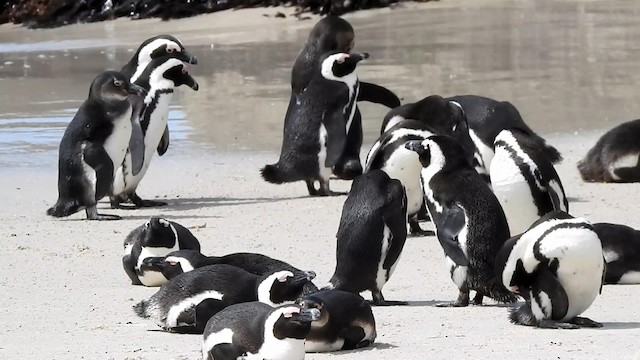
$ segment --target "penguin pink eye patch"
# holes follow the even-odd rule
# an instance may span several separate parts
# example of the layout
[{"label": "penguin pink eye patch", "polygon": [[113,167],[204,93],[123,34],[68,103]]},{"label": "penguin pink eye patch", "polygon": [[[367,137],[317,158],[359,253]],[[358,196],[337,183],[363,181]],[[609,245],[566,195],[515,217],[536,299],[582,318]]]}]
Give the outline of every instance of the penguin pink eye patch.
[{"label": "penguin pink eye patch", "polygon": [[349,54],[340,54],[340,56],[338,57],[336,61],[339,63],[344,63],[344,62],[348,57],[349,59]]}]

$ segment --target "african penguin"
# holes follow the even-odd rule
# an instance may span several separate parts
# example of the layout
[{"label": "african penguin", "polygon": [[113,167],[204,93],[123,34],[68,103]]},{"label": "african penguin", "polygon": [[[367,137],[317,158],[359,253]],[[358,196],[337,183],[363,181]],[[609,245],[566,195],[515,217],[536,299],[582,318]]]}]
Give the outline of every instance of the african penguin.
[{"label": "african penguin", "polygon": [[[170,35],[158,35],[145,40],[139,47],[134,55],[121,71],[130,81],[135,83],[147,67],[152,60],[162,57],[172,57],[193,65],[197,64],[197,58],[186,51],[181,42],[176,38]],[[155,206],[166,205],[166,203],[157,201],[143,200],[136,194],[135,190],[130,193],[117,196],[112,195],[110,199],[112,208],[120,208],[119,203],[133,202],[137,207],[144,206]],[[158,155],[162,156],[167,151],[169,144],[169,130],[167,125],[157,146]],[[139,112],[144,111],[144,104],[138,102]],[[141,116],[141,114],[134,114],[131,116]],[[135,175],[139,172],[134,171]],[[142,167],[142,163],[138,166]]]},{"label": "african penguin", "polygon": [[[298,269],[285,262],[261,254],[253,253],[234,253],[222,256],[206,256],[196,250],[178,250],[161,257],[148,257],[143,260],[142,264],[149,271],[159,271],[165,278],[169,280],[181,274],[207,265],[224,264],[235,266],[255,275],[261,276],[265,274],[277,271],[286,270],[292,272],[294,276],[303,275],[307,275],[310,277],[315,277],[315,273],[311,271],[307,272]],[[304,286],[304,294],[317,291],[317,287],[310,281]]]},{"label": "african penguin", "polygon": [[585,157],[578,164],[578,169],[584,181],[593,182],[618,182],[622,183],[635,182],[640,182],[640,146],[637,140],[640,135],[640,119],[620,124],[607,132],[599,138],[595,145],[590,149]]},{"label": "african penguin", "polygon": [[481,304],[484,295],[501,302],[513,302],[517,298],[504,288],[496,278],[493,271],[493,261],[502,244],[510,237],[508,225],[503,211],[497,199],[480,175],[473,168],[468,162],[460,145],[451,137],[440,135],[434,135],[423,141],[410,141],[405,144],[407,149],[417,152],[424,168],[421,172],[421,180],[429,214],[435,226],[437,236],[445,253],[452,280],[460,290],[456,302],[437,305],[461,307],[469,305],[469,291],[476,290],[474,304]]},{"label": "african penguin", "polygon": [[526,230],[543,215],[554,210],[569,211],[568,202],[560,179],[553,165],[541,150],[545,146],[536,139],[517,129],[504,129],[496,136],[494,144],[495,155],[491,163],[490,171],[491,187],[499,201],[506,215],[511,235],[519,234]]},{"label": "african penguin", "polygon": [[[112,207],[130,209],[141,206],[156,206],[166,203],[139,199],[135,192],[138,185],[146,173],[155,152],[160,142],[167,124],[169,108],[175,87],[186,85],[196,91],[199,87],[197,82],[190,74],[182,60],[168,56],[152,59],[134,83],[148,90],[148,94],[144,99],[142,112],[140,121],[144,137],[144,161],[140,170],[136,175],[132,171],[132,160],[129,151],[125,157],[124,162],[116,170],[112,192],[110,198]],[[119,205],[120,199],[131,198],[136,207],[127,207]]]},{"label": "african penguin", "polygon": [[495,272],[503,284],[513,292],[525,298],[526,303],[511,310],[510,315],[511,321],[516,324],[549,328],[602,327],[600,323],[578,316],[588,309],[601,291],[604,278],[605,267],[602,248],[598,235],[589,222],[584,219],[574,217],[561,211],[553,211],[540,218],[527,231],[508,240],[499,251],[495,261]]},{"label": "african penguin", "polygon": [[[368,57],[368,54],[348,54],[333,51],[325,54],[320,58],[320,66],[304,92],[296,98],[296,103],[288,110],[285,122],[284,136],[279,163],[265,166],[261,171],[262,176],[266,181],[277,184],[302,180],[306,182],[309,194],[313,196],[335,195],[329,189],[329,179],[334,168],[343,154],[347,140],[347,131],[353,118],[359,86],[355,70],[357,63]],[[315,181],[320,182],[320,189],[315,189]]]},{"label": "african penguin", "polygon": [[[146,90],[139,86],[131,83],[124,75],[114,71],[107,71],[98,75],[92,82],[87,100],[82,104],[64,132],[59,149],[58,180],[58,199],[55,205],[47,210],[47,214],[56,217],[65,217],[85,208],[87,220],[117,220],[120,216],[98,214],[96,206],[98,200],[107,195],[111,188],[116,167],[122,162],[130,142],[140,140],[132,137],[132,105],[129,99],[131,95],[146,96]],[[143,153],[134,153],[133,157],[141,157]]]},{"label": "african penguin", "polygon": [[146,258],[153,257],[164,256],[176,250],[184,249],[200,251],[200,243],[188,229],[177,223],[158,217],[151,217],[147,222],[131,231],[124,241],[124,255],[122,259],[124,269],[134,285],[160,286],[169,280],[153,267],[148,265],[144,262]]},{"label": "african penguin", "polygon": [[326,289],[342,290],[358,294],[366,290],[372,291],[373,305],[405,305],[405,302],[385,300],[381,290],[394,271],[406,240],[407,200],[401,182],[391,178],[381,170],[373,170],[358,177],[353,181],[351,189],[343,207],[337,236],[336,267]]},{"label": "african penguin", "polygon": [[371,307],[360,295],[338,290],[323,290],[300,298],[296,303],[304,309],[317,309],[321,312],[319,318],[311,323],[311,330],[305,339],[305,352],[328,352],[340,350],[349,350],[368,346],[374,342],[377,334],[374,318]]},{"label": "african penguin", "polygon": [[634,229],[628,226],[608,223],[594,223],[593,227],[602,243],[603,252],[606,263],[606,267],[605,284],[640,284],[640,231]]},{"label": "african penguin", "polygon": [[[337,16],[329,15],[319,21],[311,31],[303,47],[299,53],[292,68],[291,81],[292,90],[289,105],[285,119],[289,119],[289,113],[295,110],[300,98],[310,83],[315,73],[319,71],[318,67],[319,61],[323,54],[332,51],[347,53],[352,52],[355,41],[355,34],[353,28],[349,22]],[[352,121],[347,129],[347,139],[343,154],[333,168],[333,173],[339,178],[350,180],[362,173],[362,166],[360,160],[360,151],[363,139],[361,114],[356,104],[355,108]],[[394,93],[383,87],[368,82],[359,82],[359,90],[357,96],[357,101],[367,101],[380,104],[390,108],[400,106],[400,101]]]},{"label": "african penguin", "polygon": [[464,110],[467,117],[469,128],[469,133],[477,149],[479,156],[476,157],[478,169],[485,169],[481,173],[487,182],[488,174],[492,160],[494,155],[493,146],[496,136],[504,129],[517,129],[527,134],[536,140],[536,142],[542,145],[541,151],[554,165],[563,159],[557,149],[550,145],[541,137],[537,134],[525,123],[516,107],[509,102],[505,101],[498,101],[493,99],[475,95],[457,95],[446,99],[455,101],[461,105]]},{"label": "african penguin", "polygon": [[319,317],[319,311],[315,309],[302,309],[296,305],[285,305],[274,308],[261,302],[247,302],[230,306],[215,314],[208,322],[204,331],[202,346],[202,360],[270,359],[287,360],[302,360],[305,356],[305,339],[311,327],[312,322]]},{"label": "african penguin", "polygon": [[133,307],[137,315],[144,318],[152,318],[164,329],[168,331],[186,333],[202,333],[205,325],[211,316],[229,305],[243,302],[258,301],[273,306],[294,302],[302,293],[303,284],[311,280],[309,275],[295,276],[289,271],[279,271],[258,276],[236,267],[223,264],[202,267],[178,276],[161,286],[159,290],[147,300],[143,300]]}]

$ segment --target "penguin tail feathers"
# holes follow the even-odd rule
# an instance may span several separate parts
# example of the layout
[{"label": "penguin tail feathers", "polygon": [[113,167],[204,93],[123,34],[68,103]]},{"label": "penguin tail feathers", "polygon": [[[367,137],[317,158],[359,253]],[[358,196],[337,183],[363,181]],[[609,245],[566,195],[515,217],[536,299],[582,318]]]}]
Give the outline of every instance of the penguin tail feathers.
[{"label": "penguin tail feathers", "polygon": [[286,182],[290,182],[284,171],[280,168],[279,164],[274,164],[270,165],[267,165],[260,170],[261,175],[264,180],[270,183],[281,184]]},{"label": "penguin tail feathers", "polygon": [[554,147],[545,143],[544,147],[543,147],[542,151],[545,155],[553,164],[557,164],[563,160],[563,158],[559,151]]},{"label": "penguin tail feathers", "polygon": [[80,210],[80,204],[76,201],[69,202],[63,201],[59,199],[54,206],[46,210],[47,215],[60,218],[61,217],[66,217],[75,213]]},{"label": "penguin tail feathers", "polygon": [[149,300],[143,300],[133,306],[133,308],[135,312],[139,317],[144,318],[149,318],[150,316],[149,311],[148,313],[149,307]]},{"label": "penguin tail feathers", "polygon": [[510,309],[509,314],[509,318],[512,323],[515,324],[530,326],[536,326],[537,320],[534,315],[529,305],[525,303],[517,307]]}]

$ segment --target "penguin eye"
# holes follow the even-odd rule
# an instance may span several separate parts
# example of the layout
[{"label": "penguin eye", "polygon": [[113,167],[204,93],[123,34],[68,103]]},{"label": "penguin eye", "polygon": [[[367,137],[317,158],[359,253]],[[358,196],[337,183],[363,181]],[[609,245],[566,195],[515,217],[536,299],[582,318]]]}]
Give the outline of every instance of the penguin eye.
[{"label": "penguin eye", "polygon": [[170,47],[167,47],[166,50],[167,53],[173,53],[174,49]]},{"label": "penguin eye", "polygon": [[187,74],[188,72],[187,68],[183,66],[182,69],[182,74]]},{"label": "penguin eye", "polygon": [[114,80],[114,85],[117,87],[121,87],[123,85],[123,81],[119,80]]},{"label": "penguin eye", "polygon": [[457,124],[454,124],[452,130],[454,132],[455,132],[457,128]]}]

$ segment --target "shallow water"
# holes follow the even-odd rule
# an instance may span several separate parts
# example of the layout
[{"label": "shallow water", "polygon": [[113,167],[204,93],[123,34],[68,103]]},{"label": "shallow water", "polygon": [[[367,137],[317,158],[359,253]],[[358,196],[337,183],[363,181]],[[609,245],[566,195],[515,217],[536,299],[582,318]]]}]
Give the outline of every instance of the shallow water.
[{"label": "shallow water", "polygon": [[[543,134],[609,128],[621,122],[637,118],[640,111],[635,89],[640,76],[640,28],[637,24],[640,1],[570,1],[558,0],[502,1],[442,0],[441,2],[362,12],[346,16],[356,29],[356,50],[370,52],[371,58],[359,67],[360,79],[388,86],[407,102],[432,94],[451,95],[472,93],[510,101],[515,104],[531,127]],[[277,151],[280,145],[283,119],[289,95],[290,66],[317,18],[302,23],[273,19],[258,27],[224,27],[218,34],[210,29],[212,16],[170,22],[138,22],[126,20],[37,31],[0,26],[0,165],[31,165],[55,160],[57,146],[66,125],[86,96],[90,82],[97,73],[108,68],[119,68],[128,61],[138,43],[152,34],[171,33],[179,36],[200,62],[191,70],[200,84],[200,92],[182,87],[176,94],[170,118],[172,152],[251,150]],[[374,141],[386,110],[382,106],[363,104],[365,145]],[[231,11],[230,17],[245,13]],[[261,16],[254,10],[250,16]]]}]

